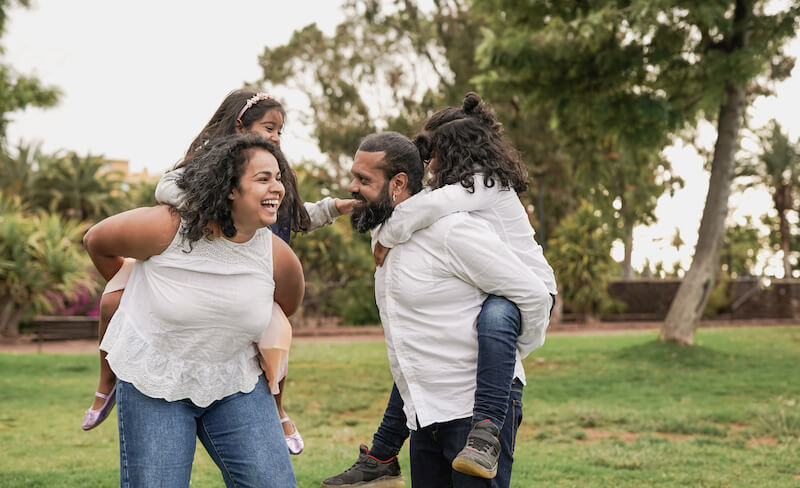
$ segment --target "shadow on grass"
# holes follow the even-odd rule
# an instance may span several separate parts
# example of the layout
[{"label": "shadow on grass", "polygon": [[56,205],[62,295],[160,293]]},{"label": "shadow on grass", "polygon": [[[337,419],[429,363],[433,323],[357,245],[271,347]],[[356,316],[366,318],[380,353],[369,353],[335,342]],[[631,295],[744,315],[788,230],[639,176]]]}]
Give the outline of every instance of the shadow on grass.
[{"label": "shadow on grass", "polygon": [[731,360],[731,354],[714,349],[706,346],[696,345],[689,347],[679,345],[673,342],[665,342],[654,340],[621,349],[611,356],[616,359],[640,363],[644,361],[659,366],[669,365],[694,369],[705,368],[716,369],[723,363]]}]

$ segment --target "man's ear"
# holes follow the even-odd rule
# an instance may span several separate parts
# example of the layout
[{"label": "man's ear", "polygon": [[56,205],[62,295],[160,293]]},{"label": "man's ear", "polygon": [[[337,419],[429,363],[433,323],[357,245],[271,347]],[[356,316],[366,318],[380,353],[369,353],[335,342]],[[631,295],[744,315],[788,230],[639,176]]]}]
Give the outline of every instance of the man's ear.
[{"label": "man's ear", "polygon": [[392,193],[401,193],[407,189],[408,185],[408,175],[404,172],[400,172],[393,177],[390,185],[390,189]]}]

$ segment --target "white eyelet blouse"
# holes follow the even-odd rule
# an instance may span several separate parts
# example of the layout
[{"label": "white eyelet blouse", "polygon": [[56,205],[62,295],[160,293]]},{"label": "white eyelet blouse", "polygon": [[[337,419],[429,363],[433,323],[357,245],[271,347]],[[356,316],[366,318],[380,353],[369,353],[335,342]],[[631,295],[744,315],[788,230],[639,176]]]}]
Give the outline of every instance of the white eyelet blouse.
[{"label": "white eyelet blouse", "polygon": [[264,227],[245,243],[234,243],[224,238],[202,239],[190,245],[183,243],[179,231],[166,251],[141,262],[137,260],[118,308],[99,348],[108,352],[107,360],[117,377],[132,384],[145,395],[170,401],[188,399],[201,408],[234,393],[252,391],[261,373],[255,345],[269,323],[274,293],[271,231]]}]

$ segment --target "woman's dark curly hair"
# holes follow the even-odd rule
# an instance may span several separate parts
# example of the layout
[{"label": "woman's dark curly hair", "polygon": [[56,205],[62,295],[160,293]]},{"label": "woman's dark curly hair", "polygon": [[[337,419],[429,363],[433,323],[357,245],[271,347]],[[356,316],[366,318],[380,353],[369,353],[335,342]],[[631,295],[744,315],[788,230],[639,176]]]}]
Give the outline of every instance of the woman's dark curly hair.
[{"label": "woman's dark curly hair", "polygon": [[[242,88],[229,93],[205,126],[190,145],[183,159],[176,165],[175,169],[186,166],[196,160],[196,156],[212,141],[229,135],[236,134],[236,124],[238,115],[249,99],[259,92],[250,88]],[[310,226],[310,218],[298,193],[296,175],[290,166],[287,170],[282,170],[283,181],[286,188],[286,195],[279,211],[278,221],[285,222],[289,213],[292,223],[292,232],[307,232]],[[278,110],[285,122],[286,113],[281,103],[273,98],[260,100],[251,106],[242,114],[241,119],[242,126],[249,131],[254,123],[262,119],[267,112],[274,110]]]},{"label": "woman's dark curly hair", "polygon": [[485,186],[492,187],[497,180],[503,188],[513,188],[518,194],[528,189],[527,172],[516,149],[504,136],[502,125],[496,119],[493,110],[485,104],[476,93],[470,92],[465,97],[461,108],[451,107],[440,110],[431,116],[425,124],[422,132],[416,136],[413,142],[417,147],[424,162],[436,156],[438,164],[429,183],[432,188],[439,188],[445,185],[459,183],[470,191],[474,191],[474,174],[483,173]]},{"label": "woman's dark curly hair", "polygon": [[183,223],[180,231],[184,241],[189,241],[190,245],[209,234],[209,224],[214,222],[218,224],[224,237],[233,237],[237,231],[232,218],[232,201],[228,198],[234,188],[240,189],[240,182],[254,149],[264,149],[276,157],[281,175],[289,170],[289,166],[281,150],[271,142],[255,134],[243,134],[223,137],[212,141],[197,152],[194,159],[177,180],[177,185],[185,193],[185,203],[180,212]]}]

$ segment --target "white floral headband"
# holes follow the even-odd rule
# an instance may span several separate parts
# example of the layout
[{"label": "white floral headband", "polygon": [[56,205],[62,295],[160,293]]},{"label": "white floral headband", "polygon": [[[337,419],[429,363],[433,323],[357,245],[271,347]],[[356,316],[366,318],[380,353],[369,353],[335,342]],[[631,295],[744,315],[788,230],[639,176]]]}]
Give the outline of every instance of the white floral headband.
[{"label": "white floral headband", "polygon": [[272,96],[263,92],[258,92],[249,99],[239,113],[236,121],[240,121],[244,113],[251,107],[257,103],[262,100],[266,100],[274,98]]}]

